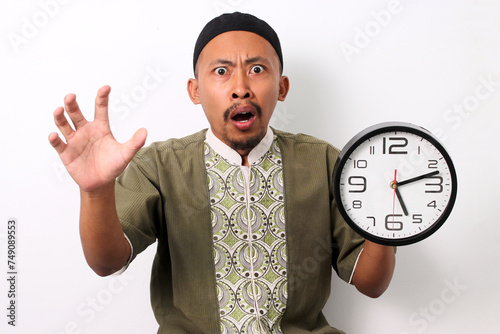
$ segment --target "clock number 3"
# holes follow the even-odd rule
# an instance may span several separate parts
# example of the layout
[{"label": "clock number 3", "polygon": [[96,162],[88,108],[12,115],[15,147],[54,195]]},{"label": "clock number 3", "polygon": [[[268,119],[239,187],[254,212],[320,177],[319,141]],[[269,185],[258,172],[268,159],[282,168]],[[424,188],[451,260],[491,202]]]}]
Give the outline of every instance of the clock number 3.
[{"label": "clock number 3", "polygon": [[427,190],[426,189],[425,193],[442,193],[443,189],[443,178],[440,176],[435,176],[428,178],[430,182],[426,183],[425,182],[425,186],[431,188]]}]

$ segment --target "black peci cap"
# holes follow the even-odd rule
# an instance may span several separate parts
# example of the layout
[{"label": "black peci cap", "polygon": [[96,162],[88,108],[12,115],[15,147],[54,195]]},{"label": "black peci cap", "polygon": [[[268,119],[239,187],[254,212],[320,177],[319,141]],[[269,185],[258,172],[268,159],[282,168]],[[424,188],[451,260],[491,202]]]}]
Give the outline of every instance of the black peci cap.
[{"label": "black peci cap", "polygon": [[271,26],[264,21],[250,14],[235,12],[236,13],[224,14],[209,21],[201,32],[196,42],[193,57],[193,69],[194,71],[200,54],[203,49],[212,39],[221,34],[230,31],[246,31],[255,33],[266,39],[274,48],[279,58],[282,69],[283,67],[283,57],[280,42],[278,36]]}]

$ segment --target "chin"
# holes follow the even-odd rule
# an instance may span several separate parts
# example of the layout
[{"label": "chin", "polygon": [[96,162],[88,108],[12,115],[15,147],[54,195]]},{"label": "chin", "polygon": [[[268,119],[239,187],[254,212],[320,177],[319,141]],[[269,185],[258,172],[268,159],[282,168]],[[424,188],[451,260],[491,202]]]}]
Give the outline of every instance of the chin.
[{"label": "chin", "polygon": [[237,151],[254,149],[253,148],[258,145],[263,138],[265,134],[265,133],[264,129],[258,133],[253,135],[243,135],[239,138],[227,138],[226,141],[231,148]]}]

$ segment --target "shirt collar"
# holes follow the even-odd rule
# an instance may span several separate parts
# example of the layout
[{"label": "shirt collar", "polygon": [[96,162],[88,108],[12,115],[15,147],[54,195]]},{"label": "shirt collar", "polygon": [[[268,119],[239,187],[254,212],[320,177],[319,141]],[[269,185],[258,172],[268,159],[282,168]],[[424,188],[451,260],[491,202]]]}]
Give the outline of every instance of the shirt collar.
[{"label": "shirt collar", "polygon": [[[242,159],[238,152],[233,149],[227,145],[214,135],[211,129],[209,129],[206,134],[206,139],[205,141],[211,148],[225,159],[234,164],[238,165],[242,165]],[[263,156],[264,156],[271,146],[274,138],[274,134],[271,128],[268,126],[266,134],[259,144],[253,148],[250,152],[248,156],[248,161],[249,165],[253,164],[257,161]]]}]

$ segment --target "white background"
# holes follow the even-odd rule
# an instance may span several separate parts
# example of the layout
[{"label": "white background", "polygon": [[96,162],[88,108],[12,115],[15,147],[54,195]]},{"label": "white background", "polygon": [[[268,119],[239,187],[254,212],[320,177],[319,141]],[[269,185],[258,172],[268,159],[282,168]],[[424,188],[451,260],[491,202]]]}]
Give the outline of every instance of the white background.
[{"label": "white background", "polygon": [[[416,123],[434,132],[444,142],[458,170],[459,192],[455,208],[446,224],[426,241],[398,249],[396,273],[388,291],[378,299],[369,299],[335,277],[332,295],[324,311],[331,324],[352,334],[384,333],[389,334],[498,333],[500,261],[498,189],[500,185],[498,174],[500,133],[500,1],[491,0],[404,0],[296,1],[286,0],[110,1],[47,0],[1,1],[0,17],[0,147],[0,333],[155,333],[157,327],[149,303],[149,275],[154,246],[138,257],[123,277],[100,278],[85,265],[78,234],[79,192],[46,139],[49,133],[56,130],[51,114],[67,93],[74,92],[87,118],[92,118],[95,93],[105,83],[112,87],[111,121],[117,139],[124,142],[141,126],[149,130],[148,142],[187,135],[207,126],[201,107],[192,105],[186,93],[186,81],[192,74],[192,50],[199,31],[210,19],[224,11],[250,12],[268,21],[280,35],[284,52],[285,72],[292,84],[287,101],[278,105],[271,125],[284,130],[310,134],[329,141],[340,148],[355,134],[371,124],[393,120]],[[18,271],[16,328],[7,325],[7,219],[18,219]]]}]

